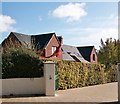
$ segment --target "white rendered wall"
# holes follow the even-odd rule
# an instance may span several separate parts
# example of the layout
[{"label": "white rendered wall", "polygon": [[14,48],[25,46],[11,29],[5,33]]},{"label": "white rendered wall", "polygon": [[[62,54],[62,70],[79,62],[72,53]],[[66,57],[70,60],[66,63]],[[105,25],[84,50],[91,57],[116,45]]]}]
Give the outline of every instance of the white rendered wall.
[{"label": "white rendered wall", "polygon": [[6,79],[2,79],[2,95],[7,95],[14,94],[12,95],[17,94],[15,95],[20,94],[45,94],[45,82],[44,77],[40,77],[42,78],[18,78]]}]

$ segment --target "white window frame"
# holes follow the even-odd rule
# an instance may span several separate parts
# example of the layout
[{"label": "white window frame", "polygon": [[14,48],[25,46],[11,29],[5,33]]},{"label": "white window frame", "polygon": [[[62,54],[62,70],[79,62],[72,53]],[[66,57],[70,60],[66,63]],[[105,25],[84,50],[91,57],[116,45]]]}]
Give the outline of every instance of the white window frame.
[{"label": "white window frame", "polygon": [[52,54],[56,51],[56,47],[54,46],[52,46]]}]

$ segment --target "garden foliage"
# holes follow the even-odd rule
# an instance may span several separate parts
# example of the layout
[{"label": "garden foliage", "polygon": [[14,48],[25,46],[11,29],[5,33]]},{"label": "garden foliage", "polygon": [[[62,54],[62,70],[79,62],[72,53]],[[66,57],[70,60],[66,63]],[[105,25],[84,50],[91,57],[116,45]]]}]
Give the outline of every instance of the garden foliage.
[{"label": "garden foliage", "polygon": [[3,80],[5,78],[26,78],[41,77],[43,76],[43,64],[42,60],[39,59],[39,58],[34,51],[28,49],[23,47],[20,47],[16,48],[8,48],[8,49],[3,51],[2,56],[2,76]]},{"label": "garden foliage", "polygon": [[64,89],[75,88],[87,86],[93,85],[102,84],[110,82],[113,82],[117,80],[117,75],[115,67],[113,67],[114,71],[105,72],[105,66],[102,64],[93,64],[76,62],[66,61],[58,61],[59,67],[59,89],[63,90]]}]

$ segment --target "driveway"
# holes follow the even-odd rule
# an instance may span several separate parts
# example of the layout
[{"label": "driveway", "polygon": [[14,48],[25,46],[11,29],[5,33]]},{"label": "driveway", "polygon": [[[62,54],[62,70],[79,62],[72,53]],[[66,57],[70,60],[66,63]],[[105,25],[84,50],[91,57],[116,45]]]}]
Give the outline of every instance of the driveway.
[{"label": "driveway", "polygon": [[9,98],[5,98],[1,99],[3,103],[4,102],[117,102],[118,100],[118,88],[117,84],[119,83],[115,82],[113,83],[111,83],[99,85],[92,86],[80,88],[69,89],[67,90],[62,90],[56,91],[56,96],[52,97],[53,96],[43,96],[29,97],[25,97]]}]

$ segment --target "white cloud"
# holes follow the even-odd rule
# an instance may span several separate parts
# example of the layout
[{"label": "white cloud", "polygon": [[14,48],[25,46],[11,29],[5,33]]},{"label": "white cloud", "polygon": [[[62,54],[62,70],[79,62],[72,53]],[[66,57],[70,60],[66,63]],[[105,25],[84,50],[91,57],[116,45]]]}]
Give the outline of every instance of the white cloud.
[{"label": "white cloud", "polygon": [[[106,26],[107,24],[107,27],[112,27],[110,26],[114,27],[118,26],[118,16],[112,14],[109,16],[104,18],[103,21],[105,22],[101,23]],[[101,21],[102,21],[102,20],[101,19]]]},{"label": "white cloud", "polygon": [[69,33],[71,36],[70,32],[75,34],[75,35],[66,40],[66,43],[70,43],[72,45],[79,46],[90,45],[94,45],[98,50],[100,45],[100,40],[102,37],[103,41],[106,41],[107,37],[108,38],[118,39],[118,29],[116,28],[109,28],[105,27],[107,28],[87,28],[79,29],[77,28],[72,30],[71,28],[69,32]]},{"label": "white cloud", "polygon": [[[64,40],[64,44],[68,44],[78,46],[91,45],[95,45],[95,46],[98,50],[100,45],[100,39],[102,38],[104,42],[108,38],[118,39],[118,16],[114,15],[110,15],[108,16],[95,17],[90,20],[92,21],[88,21],[87,20],[88,24],[84,26],[80,25],[77,26],[73,28],[74,27],[70,27],[70,26],[61,30],[58,31],[61,31],[60,34],[63,34]],[[119,37],[120,39],[120,36]]]},{"label": "white cloud", "polygon": [[4,15],[0,15],[0,32],[5,32],[12,31],[16,30],[13,28],[13,24],[15,24],[17,22],[9,16]]},{"label": "white cloud", "polygon": [[87,13],[84,8],[86,4],[84,3],[69,3],[65,5],[62,5],[57,8],[53,11],[52,10],[52,14],[54,17],[61,18],[67,18],[67,22],[77,21],[81,19],[81,17],[85,16],[86,14],[87,16]]}]

